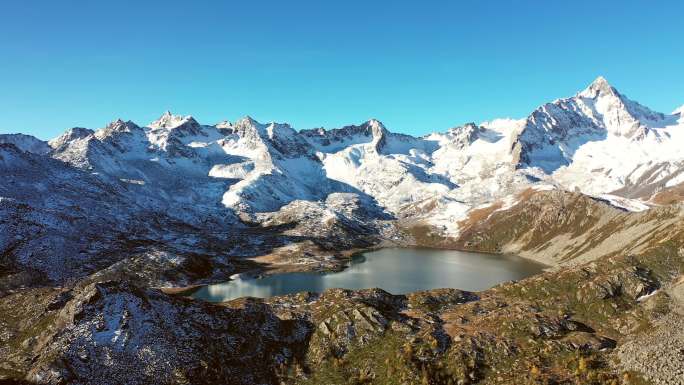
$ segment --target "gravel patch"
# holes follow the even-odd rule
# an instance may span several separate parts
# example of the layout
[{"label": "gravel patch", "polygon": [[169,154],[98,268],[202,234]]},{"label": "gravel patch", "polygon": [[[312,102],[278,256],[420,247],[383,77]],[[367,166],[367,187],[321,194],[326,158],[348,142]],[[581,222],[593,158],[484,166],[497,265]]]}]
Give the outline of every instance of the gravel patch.
[{"label": "gravel patch", "polygon": [[658,385],[684,385],[684,316],[676,312],[672,312],[657,322],[652,330],[625,343],[616,351],[621,364],[622,369],[640,372],[644,378]]}]

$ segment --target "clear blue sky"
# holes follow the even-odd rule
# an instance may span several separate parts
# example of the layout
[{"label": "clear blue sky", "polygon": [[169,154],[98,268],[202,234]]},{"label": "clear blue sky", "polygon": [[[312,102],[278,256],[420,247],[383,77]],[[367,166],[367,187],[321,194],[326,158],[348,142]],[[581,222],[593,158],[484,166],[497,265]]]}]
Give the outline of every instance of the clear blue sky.
[{"label": "clear blue sky", "polygon": [[576,93],[599,75],[604,75],[615,87],[632,98],[665,113],[684,103],[684,1],[359,1],[45,1],[3,0],[0,4],[0,132],[26,132],[46,140],[73,126],[97,128],[118,117],[146,125],[167,109],[180,114],[192,114],[202,123],[211,124],[224,119],[233,120],[248,114],[261,121],[287,121],[296,128],[333,127],[360,122],[372,117],[382,120],[392,131],[421,134],[463,123],[501,117],[523,117],[541,103]]}]

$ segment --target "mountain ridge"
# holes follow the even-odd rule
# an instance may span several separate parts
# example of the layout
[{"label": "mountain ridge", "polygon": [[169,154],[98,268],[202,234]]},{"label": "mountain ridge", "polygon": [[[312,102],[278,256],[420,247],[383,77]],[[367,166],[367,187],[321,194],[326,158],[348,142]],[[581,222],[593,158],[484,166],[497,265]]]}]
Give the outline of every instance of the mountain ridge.
[{"label": "mountain ridge", "polygon": [[[278,249],[287,236],[301,237],[299,246],[318,255],[329,245],[393,242],[412,244],[411,237],[424,231],[444,239],[456,239],[463,230],[461,224],[480,209],[495,206],[505,209],[514,206],[525,190],[576,190],[621,208],[636,211],[645,210],[666,199],[655,197],[661,191],[671,191],[684,180],[684,150],[678,145],[684,137],[679,115],[666,115],[653,112],[622,95],[601,76],[574,96],[544,104],[525,119],[470,123],[420,137],[394,133],[376,119],[336,129],[295,130],[289,124],[272,122],[263,124],[248,116],[233,122],[203,125],[191,116],[175,115],[168,111],[145,127],[120,118],[97,130],[74,128],[47,143],[27,136],[0,135],[0,140],[32,154],[25,157],[16,152],[11,156],[24,161],[4,164],[4,170],[29,189],[3,189],[0,196],[20,202],[35,202],[37,209],[48,204],[51,195],[39,192],[37,181],[48,186],[50,178],[79,175],[62,186],[74,191],[89,190],[94,183],[103,187],[97,192],[105,201],[110,191],[118,191],[113,210],[136,220],[136,226],[144,226],[143,215],[192,227],[199,238],[204,238],[203,232],[230,242],[248,227],[269,228],[270,224],[295,227],[279,235],[260,234],[253,242],[262,242],[263,248],[246,241],[233,251]],[[36,179],[20,165],[42,160],[51,166]],[[331,226],[314,227],[315,218],[331,218]],[[63,198],[73,207],[82,206],[77,194]],[[311,216],[294,215],[299,210],[313,210]],[[73,242],[73,235],[65,235],[65,243]],[[305,236],[315,234],[313,246]],[[370,229],[365,236],[354,229]],[[350,210],[368,215],[349,215]],[[155,239],[157,231],[145,235]],[[1,244],[5,251],[12,242]]]},{"label": "mountain ridge", "polygon": [[[640,165],[651,164],[647,151],[628,169],[617,172],[611,163],[616,163],[613,146],[645,144],[662,157],[658,167],[659,177],[650,181],[650,189],[655,191],[666,187],[668,176],[680,172],[662,170],[679,167],[684,155],[675,146],[679,116],[654,112],[621,94],[601,76],[587,87],[571,97],[544,104],[522,120],[499,120],[494,124],[487,122],[477,125],[472,123],[419,137],[391,132],[377,119],[340,128],[295,130],[286,123],[260,123],[248,116],[231,123],[226,121],[211,125],[200,124],[191,116],[175,115],[168,111],[145,127],[119,119],[96,131],[75,128],[48,142],[34,142],[51,146],[50,155],[73,165],[112,174],[120,179],[151,180],[155,178],[139,169],[146,160],[160,165],[179,168],[180,172],[238,181],[224,192],[222,201],[225,206],[246,212],[273,211],[296,199],[321,199],[314,191],[325,185],[324,193],[334,192],[331,186],[343,183],[373,196],[396,215],[403,206],[438,195],[449,200],[467,200],[471,206],[502,198],[535,180],[569,189],[577,188],[591,195],[615,194],[630,198],[641,197],[630,185],[636,183]],[[605,163],[590,161],[595,154],[585,154],[583,149],[598,146],[598,153],[607,158]],[[264,189],[275,191],[261,203],[249,197]],[[418,185],[414,195],[400,185],[407,181]],[[579,173],[587,180],[576,183],[569,177]],[[601,187],[595,187],[592,178],[602,182]],[[477,183],[489,187],[474,191]],[[657,151],[660,143],[669,151]],[[278,174],[287,179],[276,183]]]}]

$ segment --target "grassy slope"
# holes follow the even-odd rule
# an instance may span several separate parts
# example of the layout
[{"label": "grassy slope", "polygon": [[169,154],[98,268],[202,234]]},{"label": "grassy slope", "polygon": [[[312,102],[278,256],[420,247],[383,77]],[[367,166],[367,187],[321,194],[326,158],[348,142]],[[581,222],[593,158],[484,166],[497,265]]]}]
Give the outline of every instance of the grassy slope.
[{"label": "grassy slope", "polygon": [[551,265],[567,265],[587,262],[605,256],[629,253],[641,253],[655,240],[667,239],[678,230],[677,224],[681,216],[679,206],[660,207],[640,213],[626,212],[581,194],[559,191],[547,191],[541,192],[527,191],[520,196],[517,204],[507,210],[493,212],[485,218],[472,216],[461,224],[462,231],[456,247],[480,251],[512,253],[539,260]]}]

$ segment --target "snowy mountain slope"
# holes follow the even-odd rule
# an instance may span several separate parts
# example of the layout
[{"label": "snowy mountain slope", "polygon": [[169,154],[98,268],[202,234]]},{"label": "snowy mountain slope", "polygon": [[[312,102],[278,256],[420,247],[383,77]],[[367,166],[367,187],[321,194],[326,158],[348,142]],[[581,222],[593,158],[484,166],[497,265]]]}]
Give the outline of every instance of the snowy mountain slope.
[{"label": "snowy mountain slope", "polygon": [[[150,210],[166,212],[185,222],[198,224],[207,220],[220,222],[233,223],[232,212],[221,207],[220,198],[229,182],[209,177],[213,162],[232,162],[238,159],[224,153],[216,146],[191,146],[200,139],[205,140],[213,131],[214,139],[221,137],[213,127],[201,127],[191,118],[179,119],[177,126],[167,119],[163,128],[140,127],[133,123],[117,120],[103,128],[95,131],[76,128],[51,141],[53,149],[52,156],[76,167],[96,173],[111,184],[125,184],[129,199]],[[166,113],[160,120],[169,118]],[[158,127],[155,121],[152,126]]]},{"label": "snowy mountain slope", "polygon": [[121,188],[108,184],[93,176],[49,158],[22,151],[14,145],[0,144],[0,173],[3,179],[0,185],[0,251],[5,267],[29,266],[55,279],[66,276],[78,276],[80,271],[87,271],[90,263],[96,263],[96,258],[89,257],[120,232],[136,233],[131,228],[134,212],[130,210]]},{"label": "snowy mountain slope", "polygon": [[[430,138],[416,138],[406,135],[390,133],[378,120],[371,120],[357,126],[348,126],[340,129],[307,131],[302,132],[317,149],[327,177],[353,187],[374,198],[393,215],[400,218],[409,217],[414,220],[428,220],[438,226],[455,223],[467,210],[468,206],[456,198],[458,186],[447,174],[434,172],[433,154],[439,149],[440,144],[438,140]],[[427,215],[439,211],[439,215]]]},{"label": "snowy mountain slope", "polygon": [[344,132],[348,135],[344,138],[346,146],[338,149],[334,146],[324,145],[328,141],[315,140],[327,176],[350,185],[374,197],[387,207],[396,212],[401,205],[413,201],[426,194],[430,195],[447,193],[456,186],[441,175],[427,173],[426,169],[429,163],[429,152],[436,147],[433,143],[403,135],[390,134],[378,120],[371,120],[359,126],[353,126],[322,133],[323,138],[328,136],[339,141],[340,133]]},{"label": "snowy mountain slope", "polygon": [[[618,92],[603,79],[599,78],[575,98],[576,103],[592,107],[588,114],[597,123],[595,127],[601,132],[601,140],[590,139],[580,145],[574,145],[572,141],[565,141],[572,150],[570,161],[554,170],[551,177],[567,188],[572,189],[577,188],[586,193],[594,195],[609,193],[625,197],[646,199],[656,191],[665,187],[673,185],[680,178],[684,164],[683,127],[679,114],[667,115],[655,112],[627,98]],[[578,139],[574,139],[574,144],[579,144]]]},{"label": "snowy mountain slope", "polygon": [[457,191],[459,199],[477,204],[481,204],[511,193],[516,190],[518,185],[526,185],[543,177],[537,170],[516,170],[513,164],[514,158],[510,149],[523,122],[509,119],[502,119],[489,122],[485,122],[478,126],[471,123],[450,129],[445,134],[431,134],[428,138],[438,141],[440,145],[438,150],[433,153],[431,172],[447,175],[452,181],[461,187]]},{"label": "snowy mountain slope", "polygon": [[13,144],[18,148],[23,151],[30,152],[36,154],[47,155],[50,151],[50,147],[47,143],[36,138],[32,136],[23,134],[0,134],[0,144]]},{"label": "snowy mountain slope", "polygon": [[[635,198],[647,199],[655,192],[684,182],[684,126],[681,109],[670,115],[655,112],[627,98],[600,77],[575,96],[544,104],[522,120],[500,119],[478,124],[470,123],[419,138],[391,132],[375,118],[361,124],[334,129],[295,130],[287,124],[275,123],[262,124],[248,116],[233,123],[227,121],[204,126],[192,117],[166,113],[146,127],[118,119],[100,130],[73,128],[49,142],[49,149],[42,141],[26,136],[4,136],[0,139],[39,156],[57,159],[80,171],[80,175],[118,192],[124,201],[150,212],[163,213],[176,220],[202,229],[210,225],[225,234],[243,226],[242,221],[264,223],[275,217],[304,221],[330,216],[348,224],[392,218],[429,224],[449,236],[458,233],[457,223],[473,209],[496,201],[509,202],[515,194],[530,187],[575,189],[635,210],[647,207]],[[330,198],[343,195],[373,215],[369,217],[356,216],[348,220]],[[291,215],[293,208],[320,212],[312,217]]]},{"label": "snowy mountain slope", "polygon": [[17,287],[58,284],[96,274],[102,279],[132,276],[139,282],[146,282],[151,285],[188,285],[202,280],[217,281],[226,280],[236,269],[226,254],[234,249],[248,256],[289,240],[277,234],[252,233],[248,239],[241,232],[244,228],[230,211],[215,203],[211,210],[192,204],[192,197],[185,197],[190,202],[185,207],[165,196],[151,197],[145,186],[118,180],[110,176],[81,169],[58,160],[24,151],[11,144],[0,144],[0,295]]},{"label": "snowy mountain slope", "polygon": [[[322,171],[320,161],[315,157],[311,146],[288,125],[275,123],[265,124],[259,123],[247,116],[233,124],[225,122],[218,125],[223,133],[227,134],[219,143],[226,153],[242,157],[243,161],[238,166],[225,165],[224,169],[233,171],[232,176],[243,177],[222,196],[223,205],[245,212],[255,212],[274,211],[296,199],[312,200],[325,199],[325,192],[332,190]],[[219,174],[219,170],[215,169],[214,175]]]},{"label": "snowy mountain slope", "polygon": [[573,97],[554,101],[541,106],[528,117],[516,143],[519,159],[519,166],[539,167],[549,173],[572,162],[575,152],[586,143],[603,141],[610,138],[621,138],[637,141],[649,135],[655,135],[651,129],[657,127],[663,127],[674,122],[672,118],[655,112],[627,98],[610,85],[603,77],[599,77],[585,89]]}]

